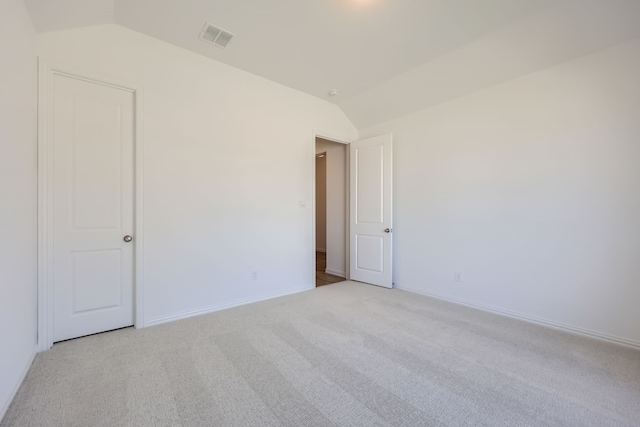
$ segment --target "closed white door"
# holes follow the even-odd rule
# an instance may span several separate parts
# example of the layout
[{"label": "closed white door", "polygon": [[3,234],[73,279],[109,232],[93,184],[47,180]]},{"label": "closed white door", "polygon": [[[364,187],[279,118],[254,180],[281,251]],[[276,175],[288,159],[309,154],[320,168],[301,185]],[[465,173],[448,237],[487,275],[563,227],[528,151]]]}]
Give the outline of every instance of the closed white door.
[{"label": "closed white door", "polygon": [[350,279],[385,287],[392,288],[392,138],[392,134],[387,134],[350,143]]},{"label": "closed white door", "polygon": [[128,236],[133,236],[134,186],[134,95],[131,91],[92,81],[57,74],[53,76],[52,136],[53,180],[50,184],[52,198],[53,342],[133,325],[133,244]]}]

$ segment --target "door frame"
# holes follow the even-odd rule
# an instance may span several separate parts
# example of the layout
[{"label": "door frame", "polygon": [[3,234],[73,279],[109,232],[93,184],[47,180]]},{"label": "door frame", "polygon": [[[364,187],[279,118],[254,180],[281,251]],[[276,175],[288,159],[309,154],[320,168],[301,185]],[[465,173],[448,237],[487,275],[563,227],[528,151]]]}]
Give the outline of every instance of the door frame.
[{"label": "door frame", "polygon": [[324,139],[333,142],[345,145],[345,161],[346,165],[345,176],[345,189],[346,193],[345,210],[345,280],[350,280],[350,243],[349,239],[350,231],[350,187],[349,183],[350,169],[350,151],[349,149],[350,143],[342,139],[330,136],[324,132],[314,131],[312,134],[312,156],[309,158],[313,160],[312,169],[313,172],[312,179],[312,249],[311,256],[313,268],[312,284],[315,289],[316,241],[316,175],[315,156],[316,138]]},{"label": "door frame", "polygon": [[37,192],[38,196],[37,221],[38,225],[37,240],[37,351],[49,350],[53,344],[53,294],[52,261],[53,255],[52,220],[52,210],[53,192],[51,187],[53,168],[52,132],[53,80],[54,76],[59,75],[130,92],[134,98],[134,235],[133,266],[134,272],[133,283],[134,293],[133,297],[134,323],[135,328],[144,328],[143,303],[143,227],[143,93],[142,84],[133,84],[83,70],[50,64],[38,58],[38,125],[37,148]]}]

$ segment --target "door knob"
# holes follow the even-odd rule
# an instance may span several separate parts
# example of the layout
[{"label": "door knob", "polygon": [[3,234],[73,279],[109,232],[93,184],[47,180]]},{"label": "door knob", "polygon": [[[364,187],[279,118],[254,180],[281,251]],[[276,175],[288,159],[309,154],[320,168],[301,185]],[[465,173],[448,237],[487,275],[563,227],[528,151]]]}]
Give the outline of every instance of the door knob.
[{"label": "door knob", "polygon": [[387,233],[391,233],[392,231],[392,229],[388,228],[384,229],[384,232]]},{"label": "door knob", "polygon": [[126,242],[131,242],[133,239],[133,237],[129,235],[125,235],[123,239]]}]

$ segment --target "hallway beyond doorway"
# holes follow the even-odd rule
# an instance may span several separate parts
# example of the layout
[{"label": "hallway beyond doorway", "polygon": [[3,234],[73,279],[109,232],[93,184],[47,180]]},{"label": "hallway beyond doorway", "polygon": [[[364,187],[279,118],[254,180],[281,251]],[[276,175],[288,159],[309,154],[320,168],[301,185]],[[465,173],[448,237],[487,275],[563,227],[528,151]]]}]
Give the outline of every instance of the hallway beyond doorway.
[{"label": "hallway beyond doorway", "polygon": [[341,277],[325,273],[326,265],[326,253],[324,252],[316,251],[316,287],[327,285],[339,282],[345,281],[345,279]]}]

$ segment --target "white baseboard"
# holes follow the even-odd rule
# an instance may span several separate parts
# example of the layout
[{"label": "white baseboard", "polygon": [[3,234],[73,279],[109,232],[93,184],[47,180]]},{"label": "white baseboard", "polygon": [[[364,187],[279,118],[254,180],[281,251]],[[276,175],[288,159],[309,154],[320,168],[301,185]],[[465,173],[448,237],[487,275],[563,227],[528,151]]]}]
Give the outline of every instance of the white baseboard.
[{"label": "white baseboard", "polygon": [[486,305],[450,297],[435,293],[428,292],[394,284],[394,288],[410,292],[415,293],[457,304],[504,316],[509,317],[552,328],[575,334],[586,336],[609,342],[634,348],[640,350],[640,342],[616,336],[566,324],[506,310]]},{"label": "white baseboard", "polygon": [[144,323],[144,327],[149,327],[197,316],[236,307],[248,304],[267,300],[296,293],[310,290],[315,288],[315,285],[314,286],[299,288],[301,287],[294,288],[284,291],[263,295],[258,297],[235,300],[227,303],[208,307],[151,320]]},{"label": "white baseboard", "polygon": [[346,272],[342,271],[334,270],[329,268],[325,268],[325,273],[340,277],[345,278],[346,278]]},{"label": "white baseboard", "polygon": [[35,359],[37,352],[34,347],[34,351],[29,361],[26,365],[19,380],[11,394],[9,400],[5,404],[0,413],[0,421],[1,423],[8,410],[10,405],[14,399],[25,379]]}]

